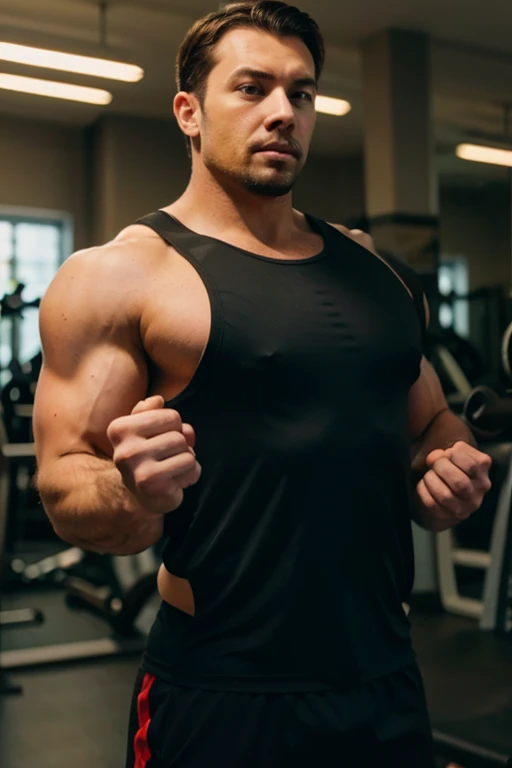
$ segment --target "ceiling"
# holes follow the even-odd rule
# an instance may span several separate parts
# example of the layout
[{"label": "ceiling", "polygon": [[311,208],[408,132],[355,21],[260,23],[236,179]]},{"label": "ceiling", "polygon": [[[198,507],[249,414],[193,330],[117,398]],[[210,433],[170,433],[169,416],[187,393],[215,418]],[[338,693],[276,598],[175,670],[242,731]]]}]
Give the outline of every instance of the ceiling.
[{"label": "ceiling", "polygon": [[[326,39],[327,59],[320,89],[323,93],[348,99],[353,105],[352,112],[342,119],[319,115],[312,153],[336,157],[360,153],[362,146],[362,103],[359,46],[361,42],[378,31],[393,27],[422,31],[432,37],[432,78],[435,134],[439,169],[445,179],[454,183],[479,184],[488,180],[507,180],[506,170],[458,160],[453,154],[454,144],[461,139],[503,135],[504,105],[512,101],[512,3],[496,0],[405,0],[301,0],[300,6],[317,20]],[[111,53],[143,66],[145,78],[138,84],[107,83],[115,98],[109,106],[101,108],[44,98],[0,91],[0,112],[87,126],[106,112],[172,119],[174,60],[179,43],[194,20],[218,7],[215,0],[110,0],[107,18],[107,45]],[[0,38],[83,53],[100,53],[98,0],[0,0]],[[58,79],[85,84],[99,85],[97,79],[76,76],[59,73]],[[0,62],[0,71],[27,75],[26,67]],[[51,78],[56,74],[39,69],[40,76]]]}]

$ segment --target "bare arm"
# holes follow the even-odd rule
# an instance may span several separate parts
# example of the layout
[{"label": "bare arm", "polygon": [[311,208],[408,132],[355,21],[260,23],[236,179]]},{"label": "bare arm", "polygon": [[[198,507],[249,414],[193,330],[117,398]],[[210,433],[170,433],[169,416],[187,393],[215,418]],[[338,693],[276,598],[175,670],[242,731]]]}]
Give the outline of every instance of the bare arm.
[{"label": "bare arm", "polygon": [[470,430],[449,408],[436,373],[428,361],[423,358],[420,377],[410,390],[408,404],[408,420],[411,437],[411,467],[415,484],[415,505],[411,517],[424,528],[437,532],[452,527],[479,508],[484,495],[490,488],[488,473],[491,463],[490,457],[476,450],[476,442]]},{"label": "bare arm", "polygon": [[146,396],[147,370],[133,310],[137,303],[128,263],[120,264],[121,246],[117,245],[76,255],[65,263],[51,285],[41,305],[40,320],[44,362],[37,388],[34,409],[34,430],[38,468],[37,483],[44,507],[58,535],[70,543],[101,552],[128,554],[142,551],[160,538],[163,527],[163,516],[148,512],[124,484],[121,474],[112,461],[113,451],[106,429],[114,419],[130,413],[136,403]]},{"label": "bare arm", "polygon": [[431,364],[423,357],[421,364],[421,371],[420,376],[409,392],[408,405],[408,421],[411,438],[410,450],[411,454],[411,466],[417,480],[421,478],[426,470],[426,457],[432,450],[449,448],[461,440],[471,445],[476,446],[475,438],[467,425],[450,410],[438,377]]}]

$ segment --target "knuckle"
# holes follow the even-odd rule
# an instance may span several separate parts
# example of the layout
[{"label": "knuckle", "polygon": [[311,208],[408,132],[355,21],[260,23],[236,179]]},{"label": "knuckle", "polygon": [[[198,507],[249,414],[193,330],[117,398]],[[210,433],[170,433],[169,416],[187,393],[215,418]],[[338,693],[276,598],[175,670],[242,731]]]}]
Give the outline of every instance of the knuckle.
[{"label": "knuckle", "polygon": [[475,496],[474,501],[475,509],[474,511],[478,510],[481,506],[483,502],[485,494],[484,490]]},{"label": "knuckle", "polygon": [[195,468],[195,466],[197,463],[195,456],[191,453],[190,452],[186,454],[185,454],[183,460],[185,464],[185,466],[188,466],[191,470]]},{"label": "knuckle", "polygon": [[182,421],[179,412],[173,409],[166,409],[166,413],[170,424],[177,425],[181,429],[182,425]]},{"label": "knuckle", "polygon": [[136,485],[137,489],[146,495],[151,495],[155,492],[155,487],[154,478],[148,477],[137,481]]},{"label": "knuckle", "polygon": [[427,509],[432,511],[436,510],[438,506],[434,498],[429,495],[427,495],[423,500],[423,504]]},{"label": "knuckle", "polygon": [[434,472],[438,477],[442,477],[443,473],[449,472],[453,465],[450,460],[443,456],[436,460],[432,468]]},{"label": "knuckle", "polygon": [[178,508],[182,503],[184,499],[184,495],[183,490],[180,488],[173,493],[172,498],[169,504],[169,511],[172,511]]},{"label": "knuckle", "polygon": [[179,448],[182,452],[188,449],[188,444],[185,436],[180,432],[175,432],[173,435],[173,441],[174,447]]},{"label": "knuckle", "polygon": [[112,421],[107,428],[107,436],[110,441],[115,444],[121,440],[123,433],[122,424],[120,419],[115,419],[117,420]]},{"label": "knuckle", "polygon": [[423,478],[424,485],[425,485],[428,490],[436,480],[437,476],[437,474],[434,469],[429,469],[425,474]]},{"label": "knuckle", "polygon": [[134,472],[134,480],[137,487],[144,492],[148,492],[154,486],[155,480],[155,476],[150,465],[146,464],[142,464],[137,467]]},{"label": "knuckle", "polygon": [[465,497],[469,496],[473,491],[473,486],[469,479],[467,480],[462,479],[454,482],[454,491],[457,495]]},{"label": "knuckle", "polygon": [[454,502],[454,497],[452,493],[447,489],[440,489],[437,495],[439,502],[442,506],[447,506]]},{"label": "knuckle", "polygon": [[115,464],[118,465],[123,464],[121,465],[129,464],[133,460],[134,456],[134,452],[132,448],[128,445],[122,445],[115,448],[113,459]]},{"label": "knuckle", "polygon": [[195,469],[196,461],[194,456],[190,453],[186,454],[181,454],[179,461],[179,473],[176,478],[178,479],[180,475],[188,477],[191,472]]},{"label": "knuckle", "polygon": [[181,487],[186,488],[197,483],[201,475],[201,466],[197,465],[188,472],[181,477]]}]

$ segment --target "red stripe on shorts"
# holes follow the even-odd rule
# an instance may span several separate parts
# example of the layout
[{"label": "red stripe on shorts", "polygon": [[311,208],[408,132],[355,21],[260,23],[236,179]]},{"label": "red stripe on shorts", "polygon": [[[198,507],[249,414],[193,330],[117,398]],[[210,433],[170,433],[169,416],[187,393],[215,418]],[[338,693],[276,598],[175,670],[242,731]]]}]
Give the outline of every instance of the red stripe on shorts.
[{"label": "red stripe on shorts", "polygon": [[142,685],[137,700],[138,722],[139,728],[135,735],[134,740],[135,763],[134,768],[145,768],[151,758],[151,754],[147,740],[147,734],[150,722],[150,716],[149,697],[152,686],[155,680],[154,676],[147,674],[143,677]]}]

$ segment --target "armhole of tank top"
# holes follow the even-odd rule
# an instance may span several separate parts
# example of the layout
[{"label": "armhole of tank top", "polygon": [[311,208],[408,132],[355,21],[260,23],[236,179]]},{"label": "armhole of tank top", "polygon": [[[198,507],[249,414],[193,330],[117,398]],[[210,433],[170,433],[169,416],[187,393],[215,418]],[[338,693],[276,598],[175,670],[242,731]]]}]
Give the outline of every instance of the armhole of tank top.
[{"label": "armhole of tank top", "polygon": [[420,328],[421,344],[422,349],[424,348],[425,338],[427,331],[427,315],[424,303],[424,294],[423,290],[417,290],[408,279],[403,276],[393,264],[389,262],[386,258],[358,243],[343,232],[334,225],[314,218],[308,215],[309,220],[313,219],[317,227],[324,225],[325,229],[330,229],[350,240],[366,250],[382,262],[388,269],[399,281],[407,292],[414,306],[415,312],[417,316]]},{"label": "armhole of tank top", "polygon": [[210,333],[205,348],[190,382],[179,394],[164,403],[168,407],[174,407],[180,404],[198,391],[207,381],[212,372],[214,363],[222,343],[224,328],[224,312],[222,298],[214,280],[207,268],[191,254],[169,239],[149,222],[140,219],[137,223],[147,226],[160,236],[164,242],[172,248],[193,267],[205,287],[208,296],[210,307]]},{"label": "armhole of tank top", "polygon": [[375,251],[373,251],[359,243],[348,235],[338,229],[336,225],[327,223],[327,225],[344,237],[363,248],[382,262],[395,276],[401,283],[409,295],[411,300],[414,302],[414,294],[411,288],[403,278],[389,262]]},{"label": "armhole of tank top", "polygon": [[308,220],[313,220],[318,227],[324,224],[328,227],[349,240],[363,248],[378,259],[397,279],[402,285],[406,291],[415,308],[420,325],[422,338],[422,341],[426,332],[426,313],[423,302],[423,291],[421,291],[421,308],[418,297],[418,292],[412,287],[407,279],[403,277],[391,263],[384,257],[374,251],[372,251],[351,238],[343,232],[335,225],[328,222],[323,222],[308,215]]},{"label": "armhole of tank top", "polygon": [[422,346],[424,342],[428,327],[428,323],[426,302],[426,298],[420,278],[416,274],[413,269],[406,264],[402,264],[397,258],[391,255],[383,257],[389,265],[399,276],[407,286],[411,294],[421,328]]}]

